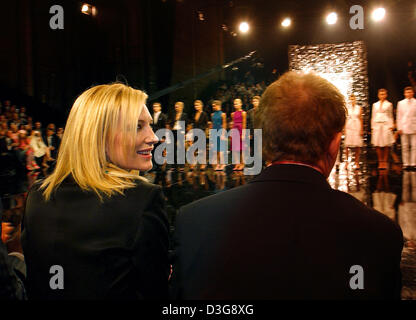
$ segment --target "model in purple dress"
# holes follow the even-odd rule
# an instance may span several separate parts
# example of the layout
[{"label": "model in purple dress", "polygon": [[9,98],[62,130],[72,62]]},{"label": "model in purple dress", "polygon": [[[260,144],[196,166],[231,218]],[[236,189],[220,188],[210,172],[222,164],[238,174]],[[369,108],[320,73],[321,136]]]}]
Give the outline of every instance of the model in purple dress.
[{"label": "model in purple dress", "polygon": [[234,170],[243,170],[244,166],[244,160],[242,154],[243,147],[242,140],[242,132],[246,127],[246,112],[242,110],[242,103],[241,99],[234,99],[234,105],[235,111],[231,115],[233,122],[233,129],[237,129],[238,135],[236,133],[231,135],[232,137],[232,145],[231,149],[233,153],[237,153],[232,158],[236,157],[241,162],[234,166]]}]

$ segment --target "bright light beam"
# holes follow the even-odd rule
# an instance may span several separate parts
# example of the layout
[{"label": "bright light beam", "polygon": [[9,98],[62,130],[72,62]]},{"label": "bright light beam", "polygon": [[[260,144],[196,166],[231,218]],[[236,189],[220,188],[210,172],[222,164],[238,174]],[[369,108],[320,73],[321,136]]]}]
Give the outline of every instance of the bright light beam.
[{"label": "bright light beam", "polygon": [[336,23],[338,18],[337,14],[334,12],[332,12],[327,15],[326,20],[329,25],[332,25]]},{"label": "bright light beam", "polygon": [[286,18],[282,21],[281,25],[286,28],[290,26],[291,24],[291,20],[290,18]]},{"label": "bright light beam", "polygon": [[372,13],[372,19],[377,22],[383,20],[385,16],[386,12],[387,11],[383,8],[382,7],[375,9]]},{"label": "bright light beam", "polygon": [[249,29],[249,24],[246,22],[242,22],[241,24],[240,22],[239,29],[242,33],[247,33]]}]

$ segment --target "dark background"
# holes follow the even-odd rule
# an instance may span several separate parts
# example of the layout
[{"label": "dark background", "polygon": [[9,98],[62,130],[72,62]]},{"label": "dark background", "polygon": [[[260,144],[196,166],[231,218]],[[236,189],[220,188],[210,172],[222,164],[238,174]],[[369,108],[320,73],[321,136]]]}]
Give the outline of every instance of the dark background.
[{"label": "dark background", "polygon": [[[408,61],[416,61],[416,5],[415,1],[401,0],[379,2],[365,1],[332,1],[200,0],[92,0],[86,2],[97,7],[97,15],[93,17],[81,13],[82,1],[64,1],[15,0],[1,3],[0,100],[10,98],[18,105],[26,104],[33,109],[38,118],[63,123],[72,104],[78,95],[92,85],[111,82],[118,80],[145,91],[150,95],[160,90],[208,71],[217,66],[245,55],[250,51],[257,50],[257,62],[261,62],[260,66],[252,70],[258,80],[271,80],[288,69],[288,44],[338,43],[347,41],[364,40],[367,45],[370,98],[370,103],[376,101],[377,89],[383,86],[389,90],[389,100],[395,103],[402,98],[402,88],[408,84]],[[189,109],[194,99],[207,97],[215,86],[221,81],[243,77],[244,72],[253,67],[244,63],[239,70],[217,73],[160,98],[165,111],[172,109],[176,100],[183,100]],[[357,3],[364,7],[365,19],[364,30],[351,30],[349,26],[349,7]],[[52,30],[49,26],[50,15],[49,8],[53,5],[61,5],[64,9],[64,30]],[[387,12],[386,19],[377,25],[369,17],[374,6],[383,5]],[[333,26],[326,25],[323,18],[330,9],[338,12],[339,22]],[[250,22],[249,34],[233,36],[242,20]],[[279,26],[281,21],[286,14],[292,17],[292,26],[286,30]]]}]

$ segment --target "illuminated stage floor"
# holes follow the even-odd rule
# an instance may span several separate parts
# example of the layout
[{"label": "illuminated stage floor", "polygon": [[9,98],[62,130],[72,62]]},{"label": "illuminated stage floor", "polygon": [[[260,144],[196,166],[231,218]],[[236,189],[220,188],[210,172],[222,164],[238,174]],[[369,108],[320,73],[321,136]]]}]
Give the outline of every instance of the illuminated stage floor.
[{"label": "illuminated stage floor", "polygon": [[[333,188],[349,193],[367,205],[378,210],[395,221],[401,226],[405,239],[405,244],[402,256],[402,272],[403,282],[402,299],[416,299],[416,171],[404,171],[399,164],[390,164],[390,170],[377,170],[377,160],[360,162],[360,169],[355,168],[355,164],[349,161],[340,162],[327,180]],[[177,211],[181,206],[201,198],[239,186],[251,180],[254,176],[244,176],[242,171],[233,172],[230,164],[225,171],[215,171],[209,167],[204,171],[190,170],[186,165],[182,172],[174,168],[165,168],[153,171],[145,175],[151,182],[163,186],[165,195],[168,203],[167,208],[169,219],[173,230]]]}]

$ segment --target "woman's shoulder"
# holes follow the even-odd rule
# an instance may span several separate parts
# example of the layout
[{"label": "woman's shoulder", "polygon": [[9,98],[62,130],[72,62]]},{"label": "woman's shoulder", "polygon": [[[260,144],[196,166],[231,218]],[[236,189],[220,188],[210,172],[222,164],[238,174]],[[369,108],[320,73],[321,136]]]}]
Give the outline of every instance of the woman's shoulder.
[{"label": "woman's shoulder", "polygon": [[44,180],[45,179],[39,179],[35,180],[29,190],[30,191],[35,192],[39,192],[41,188],[40,188]]},{"label": "woman's shoulder", "polygon": [[123,190],[123,194],[117,194],[107,199],[110,201],[113,199],[117,201],[122,200],[122,201],[127,200],[131,200],[135,201],[139,200],[140,202],[149,203],[155,200],[156,197],[160,197],[157,195],[163,194],[162,187],[149,182],[144,180],[139,180],[135,181],[136,185],[132,188],[127,188]]},{"label": "woman's shoulder", "polygon": [[162,190],[162,187],[159,185],[154,184],[148,181],[143,179],[136,181],[136,187],[131,189],[134,189],[132,190],[143,191],[156,192]]},{"label": "woman's shoulder", "polygon": [[[129,201],[137,202],[138,201],[146,207],[152,202],[164,197],[163,196],[162,187],[143,180],[137,180],[135,186],[131,188],[125,188],[121,194],[117,192],[110,196],[103,195],[102,201],[107,204],[115,202],[115,203]],[[51,196],[52,202],[58,201],[66,201],[70,202],[76,199],[79,201],[86,201],[92,205],[101,203],[97,194],[91,190],[84,190],[77,184],[73,178],[67,177],[53,192]],[[34,182],[29,191],[28,196],[31,203],[44,203],[44,197],[43,195],[44,189],[41,187],[45,179],[41,179]]]}]

